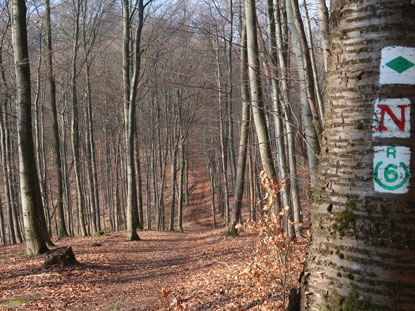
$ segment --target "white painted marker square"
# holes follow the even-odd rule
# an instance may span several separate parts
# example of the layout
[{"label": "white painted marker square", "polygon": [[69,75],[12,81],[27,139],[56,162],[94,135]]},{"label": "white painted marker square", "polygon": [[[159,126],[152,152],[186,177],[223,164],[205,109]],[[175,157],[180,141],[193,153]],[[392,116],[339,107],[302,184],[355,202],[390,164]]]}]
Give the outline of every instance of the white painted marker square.
[{"label": "white painted marker square", "polygon": [[415,84],[415,47],[390,46],[382,49],[381,53],[380,76],[380,84]]},{"label": "white painted marker square", "polygon": [[403,98],[402,99],[396,98],[394,99],[377,99],[374,103],[374,112],[372,134],[373,132],[373,137],[384,138],[410,138],[410,107],[411,103],[409,99]]},{"label": "white painted marker square", "polygon": [[411,155],[409,147],[376,146],[374,148],[374,191],[382,193],[404,194],[409,191],[410,163],[410,159]]}]

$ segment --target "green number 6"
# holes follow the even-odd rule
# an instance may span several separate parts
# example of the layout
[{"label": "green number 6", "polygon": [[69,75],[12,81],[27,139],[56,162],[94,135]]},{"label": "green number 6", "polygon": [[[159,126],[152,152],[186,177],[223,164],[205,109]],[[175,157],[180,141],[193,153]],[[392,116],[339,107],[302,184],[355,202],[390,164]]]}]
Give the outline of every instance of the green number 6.
[{"label": "green number 6", "polygon": [[[398,184],[394,186],[389,186],[385,184],[380,180],[378,175],[380,166],[383,164],[383,161],[379,161],[375,167],[374,178],[376,183],[383,188],[389,190],[395,190],[400,188],[406,183],[409,178],[409,173],[406,165],[402,162],[400,162],[400,166],[404,169],[405,176],[402,181]],[[388,183],[392,183],[398,180],[399,176],[397,172],[398,167],[394,164],[390,164],[386,166],[384,173],[384,178]]]}]

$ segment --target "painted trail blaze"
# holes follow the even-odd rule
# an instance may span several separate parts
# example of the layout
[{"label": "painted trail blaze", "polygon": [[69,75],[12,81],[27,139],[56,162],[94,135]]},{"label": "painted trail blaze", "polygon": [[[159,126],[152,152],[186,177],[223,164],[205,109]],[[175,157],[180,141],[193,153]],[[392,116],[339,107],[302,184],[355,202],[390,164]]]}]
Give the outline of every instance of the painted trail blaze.
[{"label": "painted trail blaze", "polygon": [[[390,142],[383,145],[381,140],[376,142],[378,145],[374,147],[373,177],[374,191],[382,193],[401,194],[405,194],[409,192],[410,186],[410,171],[411,151],[410,147],[402,146],[389,146]],[[372,134],[373,138],[381,139],[386,138],[400,138],[409,139],[411,135],[411,100],[407,98],[384,98],[374,100],[374,112],[372,128]],[[385,87],[390,89],[394,92],[399,92],[394,85],[411,85],[415,84],[415,47],[391,46],[383,48],[381,52],[380,71],[379,83]]]},{"label": "painted trail blaze", "polygon": [[409,178],[410,156],[410,149],[409,147],[375,146],[374,149],[374,187],[377,192],[401,194],[407,193],[409,189]]},{"label": "painted trail blaze", "polygon": [[395,137],[404,138],[410,138],[410,105],[411,103],[409,99],[403,98],[405,99],[379,99],[374,102],[374,110],[373,129],[374,127],[373,135],[374,137],[387,138]]},{"label": "painted trail blaze", "polygon": [[381,55],[380,74],[380,78],[379,80],[380,84],[415,84],[415,48],[410,47],[396,46],[390,46],[382,49]]}]

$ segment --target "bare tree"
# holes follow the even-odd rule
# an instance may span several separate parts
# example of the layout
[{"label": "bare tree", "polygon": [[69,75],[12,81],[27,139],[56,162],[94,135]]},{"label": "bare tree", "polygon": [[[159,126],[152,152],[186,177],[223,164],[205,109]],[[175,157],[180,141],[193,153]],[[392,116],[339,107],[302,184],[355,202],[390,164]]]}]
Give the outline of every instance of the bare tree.
[{"label": "bare tree", "polygon": [[47,53],[46,64],[49,87],[50,105],[52,110],[54,143],[54,149],[57,189],[57,200],[56,204],[58,224],[58,237],[67,237],[68,233],[66,228],[64,214],[63,203],[64,199],[63,194],[63,179],[61,163],[60,143],[56,96],[56,85],[53,70],[52,34],[51,18],[50,13],[50,5],[49,0],[45,0],[45,17],[46,45]]},{"label": "bare tree", "polygon": [[31,94],[30,67],[27,40],[26,15],[26,5],[24,0],[12,0],[11,5],[12,35],[13,41],[17,88],[18,120],[18,141],[21,196],[26,240],[26,250],[29,255],[34,255],[48,251],[46,244],[48,238],[48,232],[44,230],[45,226],[45,221],[38,177],[35,159],[32,131],[31,104]]},{"label": "bare tree", "polygon": [[266,123],[265,114],[263,108],[263,99],[262,90],[260,86],[260,72],[257,33],[256,11],[255,0],[245,0],[245,11],[247,34],[247,50],[249,69],[248,71],[249,75],[251,99],[252,103],[253,117],[255,124],[256,132],[258,137],[259,147],[263,168],[270,178],[275,178],[276,174],[272,158],[271,148],[268,131]]}]

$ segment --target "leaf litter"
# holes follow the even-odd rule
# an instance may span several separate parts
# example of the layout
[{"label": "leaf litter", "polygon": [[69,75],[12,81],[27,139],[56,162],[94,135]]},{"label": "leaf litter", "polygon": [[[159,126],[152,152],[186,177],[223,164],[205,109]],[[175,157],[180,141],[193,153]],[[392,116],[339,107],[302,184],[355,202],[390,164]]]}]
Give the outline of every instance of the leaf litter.
[{"label": "leaf litter", "polygon": [[[75,255],[81,265],[68,267],[58,266],[48,269],[41,268],[45,256],[24,257],[24,245],[13,245],[0,248],[0,310],[170,310],[282,310],[287,306],[289,290],[297,286],[305,256],[308,235],[294,239],[289,236],[290,244],[286,244],[287,237],[282,229],[281,216],[267,208],[276,193],[273,182],[263,183],[267,195],[260,220],[256,222],[247,222],[239,228],[240,237],[227,237],[225,229],[211,230],[210,208],[208,200],[208,183],[202,180],[193,195],[193,202],[186,210],[185,233],[148,231],[138,232],[142,241],[128,242],[124,232],[107,233],[100,237],[69,238],[56,241],[57,247],[71,245]],[[101,247],[91,248],[90,244],[100,242]],[[12,306],[12,302],[20,299],[22,304]]]}]

